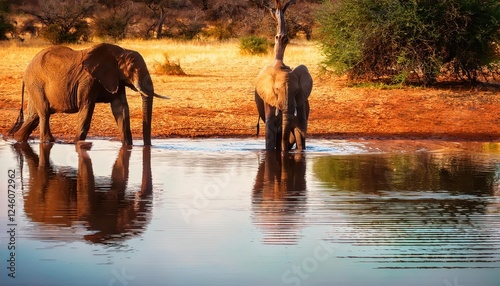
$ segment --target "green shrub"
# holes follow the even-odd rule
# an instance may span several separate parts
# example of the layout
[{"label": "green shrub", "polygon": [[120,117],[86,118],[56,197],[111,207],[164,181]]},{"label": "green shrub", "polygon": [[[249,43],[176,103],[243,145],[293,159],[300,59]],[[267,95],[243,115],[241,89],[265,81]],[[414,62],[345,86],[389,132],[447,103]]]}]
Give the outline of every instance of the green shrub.
[{"label": "green shrub", "polygon": [[396,82],[406,82],[414,79],[428,83],[434,82],[439,73],[448,72],[457,77],[474,81],[485,71],[492,72],[493,63],[499,62],[498,45],[500,38],[500,6],[497,0],[413,0],[409,1],[391,0],[341,0],[339,1],[326,1],[316,15],[319,22],[320,43],[322,51],[325,56],[324,66],[341,74],[346,73],[352,78],[370,79],[375,78],[389,78]]},{"label": "green shrub", "polygon": [[0,40],[6,40],[8,39],[6,34],[15,31],[14,27],[11,22],[9,16],[11,12],[11,7],[10,1],[2,0],[0,0]]},{"label": "green shrub", "polygon": [[14,27],[10,22],[8,18],[0,13],[0,40],[7,40],[8,38],[6,34],[14,31]]},{"label": "green shrub", "polygon": [[240,42],[239,47],[241,53],[244,54],[256,55],[257,54],[267,54],[270,46],[266,38],[255,36],[246,36],[248,37],[244,37],[240,38]]},{"label": "green shrub", "polygon": [[234,24],[232,21],[222,19],[212,23],[211,25],[207,26],[203,32],[206,37],[218,40],[218,41],[222,41],[227,40],[234,36],[234,30],[233,32]]},{"label": "green shrub", "polygon": [[94,28],[94,32],[97,37],[106,38],[108,37],[116,41],[125,38],[125,33],[130,20],[127,18],[120,15],[112,14],[105,17],[96,18],[94,22],[95,27]]},{"label": "green shrub", "polygon": [[84,21],[80,21],[70,28],[63,27],[56,24],[52,24],[42,28],[41,33],[42,37],[47,40],[52,44],[72,43],[76,43],[80,41],[87,41],[90,34],[90,30],[88,24]]},{"label": "green shrub", "polygon": [[159,74],[166,75],[186,75],[186,74],[183,70],[180,65],[180,61],[178,59],[175,63],[175,61],[169,59],[169,55],[166,53],[164,53],[164,57],[165,59],[163,63],[156,63],[154,66],[155,72]]}]

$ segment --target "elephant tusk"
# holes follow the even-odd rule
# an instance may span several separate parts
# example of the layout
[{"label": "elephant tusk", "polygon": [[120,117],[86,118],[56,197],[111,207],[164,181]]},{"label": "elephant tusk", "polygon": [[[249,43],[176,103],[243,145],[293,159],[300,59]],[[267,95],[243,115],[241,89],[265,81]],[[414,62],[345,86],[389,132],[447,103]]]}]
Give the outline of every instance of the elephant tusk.
[{"label": "elephant tusk", "polygon": [[154,96],[162,99],[170,99],[170,97],[156,94],[155,92],[154,95]]},{"label": "elephant tusk", "polygon": [[[171,98],[166,96],[155,94],[157,93],[153,93],[153,96],[156,97],[163,99],[169,99]],[[149,97],[149,95],[143,91],[142,90],[138,90],[141,95],[141,96],[145,97]]]},{"label": "elephant tusk", "polygon": [[141,96],[145,97],[149,97],[149,95],[145,93],[145,92],[140,89],[136,91],[138,91],[139,92]]}]

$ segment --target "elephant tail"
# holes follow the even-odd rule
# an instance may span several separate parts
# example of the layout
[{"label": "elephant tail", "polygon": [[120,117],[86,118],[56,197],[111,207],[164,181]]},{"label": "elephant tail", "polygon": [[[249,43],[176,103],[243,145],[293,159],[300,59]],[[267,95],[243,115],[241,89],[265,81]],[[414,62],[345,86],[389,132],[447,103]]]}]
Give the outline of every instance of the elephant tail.
[{"label": "elephant tail", "polygon": [[9,135],[13,135],[15,132],[19,130],[24,122],[23,108],[24,102],[24,93],[25,85],[24,80],[22,84],[22,88],[21,105],[19,115],[16,121],[8,133]]},{"label": "elephant tail", "polygon": [[260,129],[260,120],[261,118],[259,114],[258,119],[256,126],[256,137],[260,136],[259,135]]},{"label": "elephant tail", "polygon": [[256,125],[256,136],[258,136],[260,131],[260,118],[259,116],[258,121]]}]

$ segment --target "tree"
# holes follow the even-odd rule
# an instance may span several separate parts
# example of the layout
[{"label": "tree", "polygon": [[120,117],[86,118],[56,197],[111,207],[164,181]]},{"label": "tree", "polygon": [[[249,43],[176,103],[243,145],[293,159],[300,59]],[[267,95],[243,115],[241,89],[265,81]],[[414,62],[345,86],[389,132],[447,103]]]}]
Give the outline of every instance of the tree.
[{"label": "tree", "polygon": [[106,38],[108,37],[114,40],[120,40],[126,37],[126,31],[136,13],[136,10],[132,1],[116,1],[114,2],[109,2],[105,4],[101,12],[97,14],[94,20],[94,34],[98,37]]},{"label": "tree", "polygon": [[154,21],[150,28],[148,32],[153,31],[154,37],[160,39],[163,35],[163,28],[166,19],[168,15],[168,10],[180,10],[187,7],[190,7],[191,3],[187,0],[137,0],[137,2],[145,3],[148,9],[152,12],[152,16]]},{"label": "tree", "polygon": [[339,73],[346,73],[353,78],[389,78],[398,82],[407,82],[416,76],[417,80],[432,84],[441,73],[448,72],[460,78],[476,81],[483,71],[496,68],[492,64],[500,60],[498,45],[500,38],[500,5],[498,0],[413,0],[409,1],[393,0],[341,0],[339,1],[327,1],[316,17],[320,23],[321,49],[325,56],[324,66],[332,69]]},{"label": "tree", "polygon": [[9,18],[9,14],[11,13],[11,1],[7,0],[0,0],[0,40],[6,40],[8,39],[6,34],[14,31],[14,27],[11,22]]},{"label": "tree", "polygon": [[36,17],[44,26],[43,30],[41,32],[42,36],[48,40],[53,44],[68,43],[72,43],[87,38],[89,35],[89,28],[85,18],[90,17],[95,4],[95,0],[46,0],[42,1],[39,1],[38,6],[26,6],[22,9],[27,13]]}]

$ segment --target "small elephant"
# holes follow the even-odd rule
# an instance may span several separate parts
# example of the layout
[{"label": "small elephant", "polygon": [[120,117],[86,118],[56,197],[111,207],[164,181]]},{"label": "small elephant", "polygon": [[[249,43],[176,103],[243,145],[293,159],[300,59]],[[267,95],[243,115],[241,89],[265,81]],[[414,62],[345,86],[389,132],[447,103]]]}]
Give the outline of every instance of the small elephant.
[{"label": "small elephant", "polygon": [[97,102],[110,103],[112,111],[120,132],[123,145],[132,145],[129,109],[126,97],[125,86],[142,94],[143,124],[143,135],[144,145],[151,145],[151,128],[153,97],[168,98],[155,93],[152,81],[143,57],[136,51],[124,49],[116,45],[103,43],[83,50],[75,50],[62,46],[52,46],[39,52],[30,63],[26,69],[23,80],[23,98],[25,86],[29,95],[26,122],[23,117],[22,106],[18,120],[10,132],[18,142],[26,142],[33,130],[40,124],[40,142],[54,141],[49,125],[50,115],[54,113],[78,113],[78,127],[75,141],[85,140],[89,129],[95,105]]},{"label": "small elephant", "polygon": [[266,150],[280,150],[287,151],[293,148],[295,143],[298,150],[305,149],[305,142],[310,108],[308,98],[311,92],[313,83],[312,78],[306,66],[300,65],[293,69],[286,66],[281,61],[277,61],[274,65],[267,66],[262,69],[257,77],[255,93],[255,100],[259,115],[265,123],[266,129]]}]

